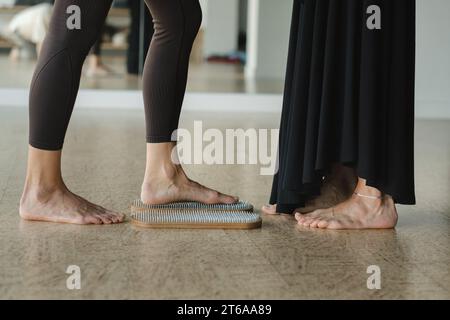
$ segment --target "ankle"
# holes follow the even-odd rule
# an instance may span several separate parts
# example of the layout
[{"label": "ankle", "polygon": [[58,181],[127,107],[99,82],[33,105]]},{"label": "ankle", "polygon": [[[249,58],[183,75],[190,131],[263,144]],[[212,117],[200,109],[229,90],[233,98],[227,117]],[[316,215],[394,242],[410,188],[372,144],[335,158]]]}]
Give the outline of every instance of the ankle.
[{"label": "ankle", "polygon": [[157,181],[174,181],[181,178],[185,176],[181,166],[170,163],[165,163],[158,166],[147,166],[147,168],[144,177],[144,183],[151,183]]},{"label": "ankle", "polygon": [[348,175],[344,174],[340,172],[336,173],[337,172],[333,172],[331,175],[326,178],[325,183],[329,185],[334,191],[337,195],[347,198],[351,196],[351,195],[354,191],[356,187],[356,180],[352,177]]},{"label": "ankle", "polygon": [[384,194],[382,200],[382,205],[387,208],[393,209],[396,213],[396,207],[394,199],[389,195]]},{"label": "ankle", "polygon": [[381,199],[384,197],[383,192],[378,189],[374,187],[368,186],[365,179],[359,178],[358,183],[356,187],[354,192],[360,196],[368,198]]},{"label": "ankle", "polygon": [[21,199],[21,204],[22,204],[29,200],[33,201],[44,202],[48,201],[51,197],[57,193],[66,192],[67,189],[63,182],[56,182],[38,181],[34,181],[30,179],[27,179],[24,188]]},{"label": "ankle", "polygon": [[179,164],[173,159],[173,152],[175,145],[173,142],[168,143],[147,143],[147,152],[146,175],[150,176],[161,177],[165,177],[172,178],[176,176],[179,168]]}]

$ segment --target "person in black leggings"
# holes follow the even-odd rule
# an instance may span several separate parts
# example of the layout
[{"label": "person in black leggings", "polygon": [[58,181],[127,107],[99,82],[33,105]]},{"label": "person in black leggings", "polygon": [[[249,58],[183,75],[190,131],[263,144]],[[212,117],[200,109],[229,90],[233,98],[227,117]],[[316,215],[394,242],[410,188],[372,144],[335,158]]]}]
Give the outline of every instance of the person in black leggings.
[{"label": "person in black leggings", "polygon": [[[84,224],[109,224],[123,221],[124,216],[91,203],[70,192],[63,182],[61,174],[61,155],[64,139],[78,91],[82,66],[86,57],[101,31],[113,0],[56,0],[48,34],[44,42],[30,88],[29,114],[30,120],[29,152],[27,176],[20,206],[20,214],[23,219]],[[190,200],[208,203],[233,203],[237,201],[236,197],[228,196],[207,188],[187,178],[182,168],[171,161],[171,152],[176,142],[172,140],[172,134],[177,127],[186,87],[189,59],[193,42],[201,23],[201,10],[198,0],[145,0],[153,18],[155,30],[145,64],[143,80],[146,121],[147,159],[145,176],[141,192],[141,200],[148,204],[158,204],[177,201]],[[67,12],[68,6],[79,6],[81,13],[81,29],[68,29],[67,20],[70,16]]]}]

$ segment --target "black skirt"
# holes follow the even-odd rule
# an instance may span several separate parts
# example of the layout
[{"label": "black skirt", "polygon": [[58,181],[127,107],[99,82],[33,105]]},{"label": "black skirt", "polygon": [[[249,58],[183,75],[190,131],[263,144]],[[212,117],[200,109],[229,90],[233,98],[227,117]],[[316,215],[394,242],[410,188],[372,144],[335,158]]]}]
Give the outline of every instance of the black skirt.
[{"label": "black skirt", "polygon": [[[391,195],[397,204],[415,204],[414,177],[414,102],[415,56],[415,0],[294,0],[285,88],[280,133],[278,171],[274,178],[270,203],[278,203],[277,212],[291,213],[295,208],[303,206],[305,202],[319,194],[323,177],[329,173],[333,164],[338,163],[353,167],[359,176],[367,180],[367,184]],[[367,20],[381,16],[381,28],[369,28]],[[377,17],[366,11],[370,5],[377,5],[381,10]]]}]

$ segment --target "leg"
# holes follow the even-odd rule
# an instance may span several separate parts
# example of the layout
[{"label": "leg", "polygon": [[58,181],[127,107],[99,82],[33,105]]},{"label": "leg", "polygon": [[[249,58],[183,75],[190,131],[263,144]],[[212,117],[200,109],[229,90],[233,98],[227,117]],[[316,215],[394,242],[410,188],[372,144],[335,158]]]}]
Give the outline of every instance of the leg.
[{"label": "leg", "polygon": [[149,204],[157,204],[177,201],[192,200],[207,203],[236,203],[237,198],[221,194],[188,179],[181,166],[174,164],[171,159],[171,153],[176,144],[172,140],[172,133],[177,129],[179,117],[186,87],[189,59],[193,43],[201,23],[201,10],[198,0],[146,0],[154,21],[155,32],[149,50],[144,70],[144,98],[146,115],[147,139],[147,157],[146,170],[141,195],[142,202]]},{"label": "leg", "polygon": [[[85,1],[81,0],[57,0],[54,9],[50,24],[49,32],[43,44],[31,86],[30,93],[30,132],[27,176],[23,193],[20,204],[20,214],[23,219],[83,224],[108,224],[122,221],[124,216],[93,204],[70,192],[63,182],[61,171],[61,152],[65,135],[78,89],[82,66],[86,56],[101,29],[111,4],[110,0]],[[69,30],[66,25],[67,16],[66,11],[69,5],[77,5],[81,8],[82,22],[81,30]]]},{"label": "leg", "polygon": [[387,229],[394,228],[397,223],[398,217],[393,198],[387,195],[383,195],[381,191],[375,188],[367,186],[364,179],[359,178],[357,187],[353,196],[348,200],[328,209],[317,210],[309,214],[302,215],[296,212],[296,218],[299,224],[306,227],[329,229]]}]

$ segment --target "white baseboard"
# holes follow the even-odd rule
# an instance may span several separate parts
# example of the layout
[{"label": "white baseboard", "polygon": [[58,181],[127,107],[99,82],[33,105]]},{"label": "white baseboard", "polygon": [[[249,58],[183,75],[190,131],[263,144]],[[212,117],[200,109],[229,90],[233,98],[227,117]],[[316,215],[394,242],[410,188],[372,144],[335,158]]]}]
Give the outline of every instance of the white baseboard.
[{"label": "white baseboard", "polygon": [[[254,94],[232,93],[187,93],[183,107],[183,111],[224,112],[238,112],[259,113],[263,112],[278,113],[281,111],[282,101],[282,95],[276,94]],[[137,90],[104,90],[82,89],[79,93],[76,104],[76,108],[99,108],[122,109],[143,109],[143,102],[142,93]],[[416,113],[416,117],[420,119],[450,119],[450,101],[423,99],[417,99]],[[22,88],[0,88],[0,107],[26,107],[28,104],[28,89]]]}]

